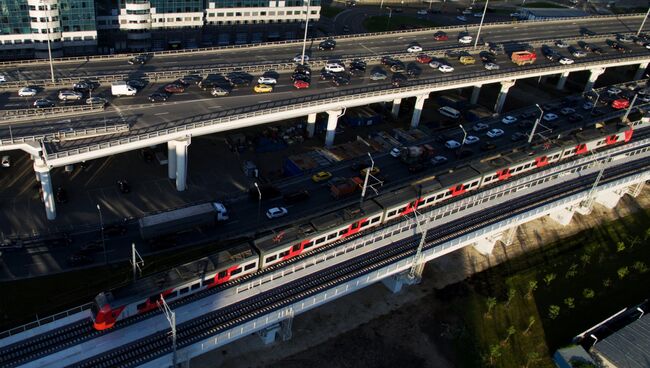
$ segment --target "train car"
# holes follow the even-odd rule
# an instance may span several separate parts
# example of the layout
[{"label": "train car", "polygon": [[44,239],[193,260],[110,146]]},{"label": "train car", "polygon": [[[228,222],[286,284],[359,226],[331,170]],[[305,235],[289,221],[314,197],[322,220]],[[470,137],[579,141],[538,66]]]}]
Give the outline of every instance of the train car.
[{"label": "train car", "polygon": [[420,198],[420,194],[414,187],[410,186],[398,190],[382,194],[374,198],[373,201],[383,208],[385,212],[383,221],[384,223],[401,217],[409,214],[417,210]]},{"label": "train car", "polygon": [[100,294],[96,297],[91,309],[94,327],[98,330],[104,330],[110,328],[118,321],[136,315],[148,312],[159,307],[159,302],[162,297],[168,302],[176,301],[204,289],[210,288],[255,272],[259,269],[259,256],[248,243],[242,243],[228,249],[176,267],[166,271],[142,278],[129,285]]},{"label": "train car", "polygon": [[440,192],[434,194],[439,201],[458,196],[470,191],[478,189],[482,179],[482,175],[472,167],[468,166],[464,166],[450,171],[449,172],[438,176],[438,180],[443,188]]},{"label": "train car", "polygon": [[420,199],[418,204],[417,209],[425,208],[433,205],[439,201],[436,197],[436,193],[440,193],[442,186],[438,180],[434,178],[431,178],[427,180],[414,183],[413,187],[417,187],[420,194]]}]

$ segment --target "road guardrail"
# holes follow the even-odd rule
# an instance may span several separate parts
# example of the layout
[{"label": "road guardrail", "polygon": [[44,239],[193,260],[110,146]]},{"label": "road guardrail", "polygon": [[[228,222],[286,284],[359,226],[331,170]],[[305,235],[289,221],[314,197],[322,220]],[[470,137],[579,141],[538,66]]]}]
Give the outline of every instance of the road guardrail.
[{"label": "road guardrail", "polygon": [[92,113],[102,111],[105,109],[105,105],[96,104],[91,105],[57,106],[59,107],[43,108],[15,109],[7,110],[0,110],[0,121],[5,120],[21,120],[46,116],[64,116],[70,114]]}]

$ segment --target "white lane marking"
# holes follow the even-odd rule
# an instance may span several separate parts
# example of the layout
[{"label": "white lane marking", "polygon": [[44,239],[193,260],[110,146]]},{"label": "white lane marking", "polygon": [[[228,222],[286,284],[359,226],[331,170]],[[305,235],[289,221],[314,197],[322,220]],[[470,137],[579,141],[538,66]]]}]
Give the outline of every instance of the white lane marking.
[{"label": "white lane marking", "polygon": [[156,116],[169,114],[169,112],[163,112],[154,114],[155,116],[156,114]]},{"label": "white lane marking", "polygon": [[369,48],[362,44],[360,44],[363,48],[367,50],[376,55],[377,53],[377,52]]},{"label": "white lane marking", "polygon": [[271,100],[267,100],[263,101],[259,101],[258,103],[268,103],[273,101]]},{"label": "white lane marking", "polygon": [[223,107],[219,105],[215,106],[211,106],[207,108],[211,109],[215,109]]}]

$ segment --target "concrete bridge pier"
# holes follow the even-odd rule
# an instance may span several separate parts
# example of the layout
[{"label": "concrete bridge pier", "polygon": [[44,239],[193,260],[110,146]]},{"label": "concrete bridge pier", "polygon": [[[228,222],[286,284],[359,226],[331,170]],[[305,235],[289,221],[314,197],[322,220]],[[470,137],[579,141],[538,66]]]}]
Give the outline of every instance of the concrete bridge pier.
[{"label": "concrete bridge pier", "polygon": [[649,62],[646,62],[639,64],[638,68],[634,76],[633,80],[638,80],[642,78],[647,68],[648,68]]},{"label": "concrete bridge pier", "polygon": [[421,114],[425,100],[429,98],[429,94],[424,94],[426,95],[422,95],[416,96],[416,100],[412,117],[411,124],[411,128],[413,129],[418,127],[421,116]]},{"label": "concrete bridge pier", "polygon": [[397,99],[396,98],[393,102],[391,113],[394,118],[397,118],[399,115],[399,111],[401,103],[401,98]]},{"label": "concrete bridge pier", "polygon": [[390,276],[383,279],[381,281],[386,288],[393,293],[399,293],[404,285],[411,285],[418,284],[422,279],[417,277],[411,278],[409,275],[409,270],[401,273]]},{"label": "concrete bridge pier", "polygon": [[566,226],[571,222],[575,209],[571,207],[566,208],[565,206],[564,208],[560,208],[555,210],[549,214],[550,218],[560,224],[564,226]]},{"label": "concrete bridge pier", "polygon": [[558,81],[556,85],[556,89],[559,90],[563,90],[565,86],[567,79],[570,73],[568,72],[564,72],[562,73],[561,73]]},{"label": "concrete bridge pier", "polygon": [[509,89],[514,85],[516,81],[514,80],[509,80],[505,81],[501,81],[501,88],[499,93],[497,97],[496,103],[494,109],[495,113],[499,113],[501,112],[505,102]]},{"label": "concrete bridge pier", "polygon": [[472,87],[472,93],[470,99],[470,104],[477,104],[478,100],[482,85],[479,85]]},{"label": "concrete bridge pier", "polygon": [[[174,142],[175,150],[175,164],[176,168],[175,172],[176,186],[176,190],[180,192],[186,190],[187,174],[188,148],[191,143],[191,136],[187,136],[187,137],[175,140]],[[171,158],[168,158],[168,163],[171,162]]]},{"label": "concrete bridge pier", "polygon": [[503,240],[505,235],[507,237],[506,231],[502,231],[486,236],[480,238],[475,242],[473,246],[477,251],[483,255],[488,256],[492,253],[494,247],[497,242]]},{"label": "concrete bridge pier", "polygon": [[617,190],[609,191],[603,191],[599,192],[595,197],[595,201],[598,203],[611,210],[611,209],[615,208],[619,201],[627,192],[627,188]]},{"label": "concrete bridge pier", "polygon": [[50,171],[49,167],[45,163],[42,158],[36,158],[33,166],[41,184],[42,190],[42,198],[45,206],[46,216],[48,220],[54,220],[56,217],[56,209],[51,178]]},{"label": "concrete bridge pier", "polygon": [[326,132],[325,145],[326,147],[330,147],[333,145],[338,119],[342,114],[342,110],[331,110],[327,111],[328,117],[327,128]]},{"label": "concrete bridge pier", "polygon": [[282,341],[287,341],[291,339],[292,333],[293,309],[288,310],[288,318],[281,321],[265,328],[261,330],[256,333],[262,340],[262,341],[266,346],[275,342],[278,336],[279,336]]},{"label": "concrete bridge pier", "polygon": [[175,141],[169,141],[167,142],[168,154],[168,178],[174,180],[172,179],[176,179],[176,171],[177,167],[176,146]]},{"label": "concrete bridge pier", "polygon": [[606,69],[604,68],[595,68],[590,70],[590,74],[587,82],[584,89],[584,92],[587,92],[593,89],[593,87],[598,77],[604,73]]},{"label": "concrete bridge pier", "polygon": [[315,126],[317,114],[313,113],[308,115],[307,124],[307,133],[309,138],[313,138],[315,131]]}]

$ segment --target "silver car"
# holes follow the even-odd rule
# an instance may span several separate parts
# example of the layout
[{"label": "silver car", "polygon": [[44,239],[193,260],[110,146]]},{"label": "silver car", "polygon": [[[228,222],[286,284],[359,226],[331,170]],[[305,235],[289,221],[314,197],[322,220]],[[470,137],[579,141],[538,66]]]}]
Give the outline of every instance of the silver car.
[{"label": "silver car", "polygon": [[487,70],[498,70],[500,69],[499,65],[491,62],[489,62],[484,64],[484,68]]},{"label": "silver car", "polygon": [[370,74],[370,79],[374,81],[380,80],[384,80],[387,79],[387,75],[383,73],[377,72]]},{"label": "silver car", "polygon": [[70,100],[77,101],[75,100],[80,100],[83,96],[82,94],[74,91],[66,90],[64,90],[59,92],[58,96],[59,100],[66,101]]}]

